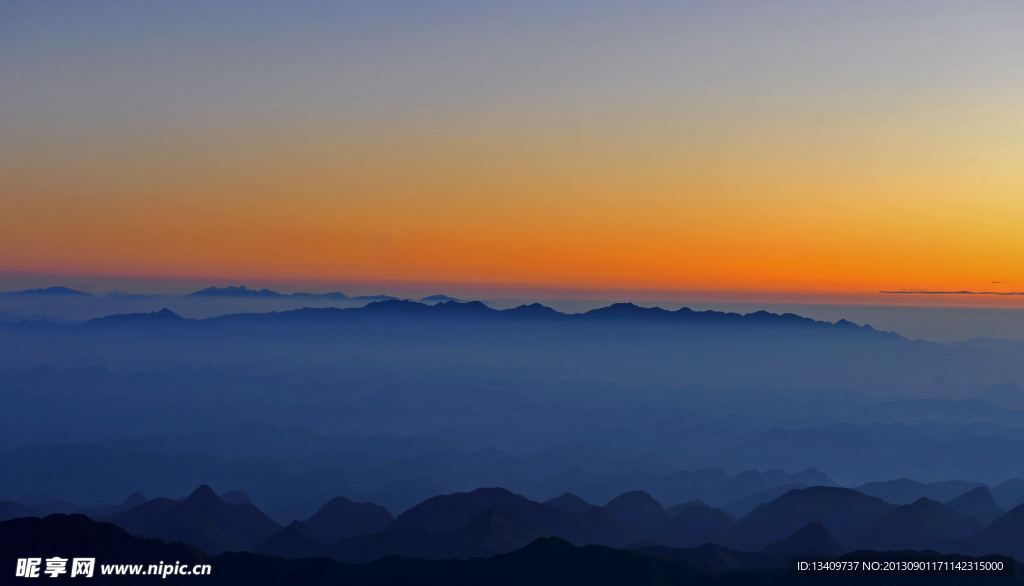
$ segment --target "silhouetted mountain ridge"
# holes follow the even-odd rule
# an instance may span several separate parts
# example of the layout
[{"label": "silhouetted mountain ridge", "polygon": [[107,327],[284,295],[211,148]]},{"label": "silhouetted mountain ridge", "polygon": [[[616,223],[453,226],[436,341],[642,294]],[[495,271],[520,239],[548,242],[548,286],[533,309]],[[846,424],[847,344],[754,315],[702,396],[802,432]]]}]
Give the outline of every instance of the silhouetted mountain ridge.
[{"label": "silhouetted mountain ridge", "polygon": [[343,497],[336,497],[324,505],[311,517],[305,521],[305,525],[322,544],[330,546],[341,540],[359,535],[379,532],[393,522],[394,518],[388,510],[372,503],[355,503]]},{"label": "silhouetted mountain ridge", "polygon": [[[509,323],[524,319],[573,324],[620,324],[629,323],[659,325],[687,324],[697,325],[798,328],[849,333],[856,332],[878,336],[902,338],[892,332],[880,332],[868,325],[858,326],[843,319],[836,323],[817,321],[792,314],[776,314],[763,311],[747,314],[729,313],[710,310],[694,311],[688,308],[670,311],[659,308],[645,308],[629,303],[620,303],[579,314],[567,314],[536,303],[505,310],[493,309],[481,302],[450,300],[431,304],[390,298],[382,301],[374,301],[362,307],[344,308],[306,308],[281,312],[232,314],[193,321],[208,325],[240,323],[256,324],[308,323],[312,322],[329,323],[339,320],[359,319],[370,316],[411,317],[424,319],[457,317],[464,318],[474,317]],[[125,325],[144,318],[181,318],[167,309],[158,312],[139,314],[117,314],[88,321],[84,324],[109,323],[117,322]],[[283,296],[278,293],[266,290],[254,291],[241,287],[245,295],[268,296]],[[199,292],[192,295],[231,295],[236,294],[224,291],[237,289],[230,287],[226,289],[209,288],[218,291],[209,293]],[[80,324],[69,324],[65,327],[74,327]]]},{"label": "silhouetted mountain ridge", "polygon": [[836,557],[843,554],[844,550],[835,539],[822,524],[814,520],[803,527],[793,534],[767,546],[761,552],[783,562],[790,556]]},{"label": "silhouetted mountain ridge", "polygon": [[2,293],[0,295],[15,296],[22,296],[41,295],[48,296],[63,295],[85,297],[93,297],[92,294],[65,287],[61,286],[55,286],[46,288],[32,289]]},{"label": "silhouetted mountain ridge", "polygon": [[512,505],[533,519],[549,533],[579,544],[598,543],[621,547],[635,540],[636,536],[625,526],[614,522],[614,516],[600,510],[592,510],[582,515],[577,515],[555,507],[535,502],[502,488],[482,488],[471,492],[435,496],[411,508],[398,516],[388,529],[422,527],[437,532],[449,531],[463,525],[471,518],[497,504]]},{"label": "silhouetted mountain ridge", "polygon": [[743,550],[760,550],[792,534],[809,523],[816,521],[822,524],[830,534],[842,536],[864,526],[894,510],[897,506],[847,488],[817,486],[804,489],[795,489],[757,508],[741,519],[732,527],[728,544]]},{"label": "silhouetted mountain ridge", "polygon": [[281,526],[272,520],[252,504],[232,504],[224,502],[208,485],[202,485],[181,502],[170,499],[153,499],[127,511],[113,515],[107,520],[123,527],[134,534],[190,543],[209,553],[218,553],[231,550],[251,550],[271,535],[281,530]]},{"label": "silhouetted mountain ridge", "polygon": [[987,525],[1005,513],[996,502],[989,488],[985,486],[980,486],[965,493],[945,503],[947,507],[962,514],[972,516]]},{"label": "silhouetted mountain ridge", "polygon": [[983,525],[979,520],[957,512],[936,501],[923,497],[913,503],[901,506],[872,521],[865,526],[841,538],[848,549],[871,549],[884,551],[942,549],[944,545],[971,537],[980,531]]}]

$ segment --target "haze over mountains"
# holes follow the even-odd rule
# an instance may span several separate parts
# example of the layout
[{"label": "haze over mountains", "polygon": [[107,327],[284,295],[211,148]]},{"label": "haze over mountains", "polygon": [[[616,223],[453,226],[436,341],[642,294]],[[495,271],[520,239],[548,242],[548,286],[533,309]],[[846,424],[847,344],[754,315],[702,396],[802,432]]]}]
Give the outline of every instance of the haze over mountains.
[{"label": "haze over mountains", "polygon": [[[647,553],[652,547],[640,547],[633,551],[594,545],[578,547],[556,537],[541,537],[515,551],[468,560],[451,559],[441,560],[393,556],[362,564],[343,564],[326,557],[291,559],[244,552],[230,552],[211,557],[189,546],[135,538],[114,525],[95,522],[83,516],[54,515],[45,519],[29,518],[0,522],[0,563],[12,567],[19,556],[62,554],[91,557],[117,564],[142,564],[140,571],[165,559],[175,559],[190,570],[204,564],[217,584],[271,585],[300,583],[315,586],[333,584],[377,585],[381,584],[510,585],[565,585],[569,584],[610,585],[627,584],[671,586],[762,584],[792,584],[782,569],[763,566],[773,559],[768,555],[733,551],[713,544],[689,550],[656,549],[657,553]],[[103,572],[101,565],[89,583],[114,584],[141,582],[196,583],[197,577],[189,575],[130,577]],[[874,584],[937,583],[946,584],[973,584],[977,577],[952,577],[925,582],[885,574],[871,578]],[[1014,574],[984,578],[987,584],[1014,584],[1020,581],[1022,567],[1006,558],[981,558],[1010,564]],[[808,576],[800,581],[804,584],[836,584],[837,579]],[[839,559],[857,559],[857,552]]]},{"label": "haze over mountains", "polygon": [[[115,313],[75,323],[42,319],[0,324],[0,519],[82,513],[145,537],[187,542],[209,556],[243,550],[288,558],[323,557],[366,565],[394,554],[436,560],[502,556],[561,547],[601,546],[650,559],[700,563],[717,571],[751,571],[791,551],[833,556],[860,548],[934,550],[978,555],[1021,552],[1016,536],[1024,492],[1024,390],[1024,350],[1006,340],[940,345],[845,322],[816,321],[790,314],[670,310],[620,304],[572,315],[536,304],[501,310],[436,294],[422,302],[294,295],[247,289],[215,289],[169,300],[138,313]],[[170,309],[173,303],[221,303],[294,303],[310,305],[189,319]],[[62,290],[17,294],[39,305],[49,298],[91,310],[113,301]],[[352,307],[312,307],[320,303],[353,303]]]},{"label": "haze over mountains", "polygon": [[[252,583],[335,583],[339,575],[353,574],[370,583],[392,583],[398,570],[403,580],[423,583],[423,578],[406,575],[402,560],[467,560],[480,571],[474,578],[491,584],[508,578],[508,569],[490,567],[505,564],[511,554],[531,570],[510,583],[549,583],[553,575],[568,584],[579,583],[584,555],[588,567],[604,567],[607,575],[588,578],[595,584],[613,584],[622,579],[656,584],[737,583],[789,583],[781,572],[790,556],[856,560],[860,556],[894,551],[899,555],[933,555],[937,552],[1011,556],[1021,554],[1021,505],[987,524],[926,498],[899,507],[848,489],[818,486],[792,490],[738,520],[726,516],[727,526],[716,540],[690,547],[674,547],[654,534],[677,540],[702,521],[693,516],[686,525],[672,522],[693,509],[717,510],[697,502],[671,512],[644,492],[626,492],[600,507],[569,493],[544,505],[497,487],[429,498],[382,527],[386,511],[371,503],[355,503],[337,496],[306,521],[295,520],[285,528],[273,523],[240,492],[219,496],[204,484],[182,499],[155,498],[107,517],[57,514],[0,521],[1,561],[10,561],[27,551],[101,558],[101,563],[155,563],[160,556],[212,565],[221,584],[246,578]],[[446,566],[436,578],[439,583],[457,582],[464,566]],[[778,539],[773,537],[808,518],[823,519],[808,522]],[[971,491],[958,497],[977,502],[979,493]],[[643,578],[652,563],[656,577]],[[325,535],[352,535],[335,541]],[[1013,580],[1024,577],[1018,564]],[[599,545],[626,540],[631,545]],[[719,523],[718,517],[705,517],[710,524]],[[647,540],[634,541],[645,531]]]}]

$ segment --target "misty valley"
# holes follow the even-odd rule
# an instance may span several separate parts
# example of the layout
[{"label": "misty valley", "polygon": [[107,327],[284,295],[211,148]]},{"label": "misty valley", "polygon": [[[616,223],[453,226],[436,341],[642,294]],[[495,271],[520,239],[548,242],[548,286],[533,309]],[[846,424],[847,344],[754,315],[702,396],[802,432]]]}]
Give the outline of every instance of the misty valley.
[{"label": "misty valley", "polygon": [[[957,554],[966,560],[1024,558],[1024,404],[1024,344],[991,338],[940,345],[845,322],[819,322],[790,314],[671,311],[621,303],[574,315],[533,304],[504,310],[443,297],[418,302],[384,298],[342,307],[297,308],[190,319],[166,309],[88,319],[27,317],[0,323],[0,538],[11,561],[29,551],[82,550],[124,565],[171,556],[210,564],[223,583],[270,584],[286,575],[306,584],[387,583],[418,575],[425,583],[568,583],[586,576],[595,583],[785,583],[790,556],[859,560],[867,551],[891,556]],[[74,292],[40,291],[0,296],[59,316]],[[190,301],[192,309],[252,301],[255,290],[224,289]],[[1020,570],[1009,560],[1015,574],[985,580],[1019,580]]]}]

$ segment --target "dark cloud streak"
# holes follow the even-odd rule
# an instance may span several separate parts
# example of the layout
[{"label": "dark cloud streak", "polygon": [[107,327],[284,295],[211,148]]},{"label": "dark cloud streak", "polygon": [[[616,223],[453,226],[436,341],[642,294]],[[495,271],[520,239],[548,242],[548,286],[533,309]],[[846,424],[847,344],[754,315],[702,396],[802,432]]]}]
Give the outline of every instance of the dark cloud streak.
[{"label": "dark cloud streak", "polygon": [[1009,296],[1024,296],[1024,292],[1006,292],[980,291],[939,291],[917,290],[904,290],[900,291],[879,291],[879,293],[886,294],[904,294],[908,295],[912,294],[929,295],[986,295]]}]

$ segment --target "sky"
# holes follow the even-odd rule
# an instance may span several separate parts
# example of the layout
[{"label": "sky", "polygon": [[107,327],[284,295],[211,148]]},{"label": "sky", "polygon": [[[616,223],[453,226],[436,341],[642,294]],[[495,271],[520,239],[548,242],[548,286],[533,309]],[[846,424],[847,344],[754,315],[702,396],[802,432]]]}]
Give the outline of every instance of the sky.
[{"label": "sky", "polygon": [[43,0],[0,3],[0,282],[45,284],[92,281],[118,287],[182,289],[200,283],[272,285],[279,289],[442,288],[501,296],[593,297],[607,291],[640,299],[700,298],[705,300],[1024,307],[1024,271],[1024,4],[1017,2],[810,1],[490,2],[55,2]]}]

